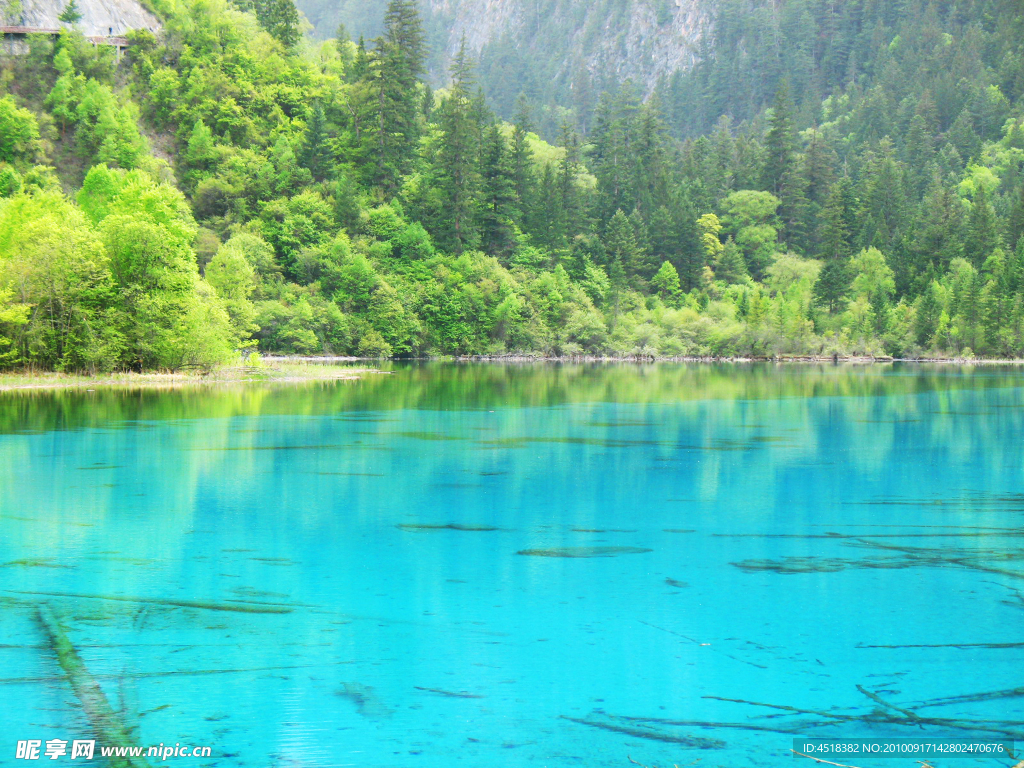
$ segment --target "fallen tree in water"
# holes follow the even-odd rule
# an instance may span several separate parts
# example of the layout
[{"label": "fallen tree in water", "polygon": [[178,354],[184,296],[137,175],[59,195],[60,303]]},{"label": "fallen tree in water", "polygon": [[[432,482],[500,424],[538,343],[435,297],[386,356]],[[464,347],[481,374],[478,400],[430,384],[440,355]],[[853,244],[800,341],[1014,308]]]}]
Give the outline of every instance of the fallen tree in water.
[{"label": "fallen tree in water", "polygon": [[220,611],[265,614],[280,614],[291,613],[293,609],[287,605],[246,601],[240,601],[228,603],[213,603],[215,602],[125,596],[54,592],[18,591],[8,590],[13,594],[90,599],[139,603]]},{"label": "fallen tree in water", "polygon": [[575,718],[563,715],[561,718],[578,724],[635,737],[680,745],[697,749],[720,749],[726,746],[725,742],[715,739],[673,734],[651,728],[626,725],[590,719]]},{"label": "fallen tree in water", "polygon": [[[96,737],[105,747],[122,748],[138,748],[125,724],[112,708],[98,683],[86,667],[49,606],[42,604],[36,611],[58,662],[79,701]],[[140,757],[114,756],[110,758],[110,768],[149,768],[149,764]]]}]

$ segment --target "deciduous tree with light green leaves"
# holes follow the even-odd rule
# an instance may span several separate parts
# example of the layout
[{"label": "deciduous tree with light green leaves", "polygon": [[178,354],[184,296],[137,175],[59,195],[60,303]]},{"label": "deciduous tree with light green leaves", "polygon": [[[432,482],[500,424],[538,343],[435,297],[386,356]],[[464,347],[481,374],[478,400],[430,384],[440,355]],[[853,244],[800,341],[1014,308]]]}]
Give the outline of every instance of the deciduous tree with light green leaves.
[{"label": "deciduous tree with light green leaves", "polygon": [[117,302],[125,321],[122,331],[126,358],[134,367],[175,369],[190,365],[211,365],[228,359],[237,340],[224,305],[207,283],[200,278],[192,245],[197,227],[182,193],[172,187],[156,182],[142,171],[124,172],[99,165],[89,171],[78,199],[99,233],[109,258],[111,276],[117,288]]}]

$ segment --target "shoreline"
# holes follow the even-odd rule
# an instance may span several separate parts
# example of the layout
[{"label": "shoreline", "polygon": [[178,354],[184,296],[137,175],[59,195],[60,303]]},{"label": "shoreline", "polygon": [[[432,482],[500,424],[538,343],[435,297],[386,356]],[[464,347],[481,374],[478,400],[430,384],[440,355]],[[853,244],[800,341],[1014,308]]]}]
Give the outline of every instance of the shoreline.
[{"label": "shoreline", "polygon": [[89,391],[118,389],[125,390],[169,390],[199,387],[214,387],[237,384],[295,384],[332,381],[355,381],[368,374],[382,373],[371,368],[334,368],[289,360],[278,359],[273,362],[282,364],[262,367],[229,367],[215,370],[209,373],[119,372],[94,375],[45,371],[14,371],[0,374],[0,393],[64,390],[80,390]]},{"label": "shoreline", "polygon": [[393,359],[363,358],[344,356],[264,356],[265,367],[230,367],[206,373],[120,372],[96,375],[42,371],[14,371],[0,374],[0,393],[53,390],[77,390],[94,391],[98,389],[163,390],[243,384],[294,384],[331,381],[355,381],[368,374],[386,374],[390,372],[371,368],[335,367],[342,364],[367,363],[421,362],[535,364],[616,364],[647,365],[663,363],[707,364],[846,365],[890,365],[895,363],[968,366],[1024,366],[1024,359],[928,358],[895,358],[883,356],[843,356],[781,355],[773,357],[729,357],[557,356],[510,354],[500,355],[436,356]]},{"label": "shoreline", "polygon": [[516,353],[500,355],[458,355],[397,358],[368,358],[329,356],[265,356],[263,360],[271,362],[301,362],[313,364],[367,362],[388,363],[414,362],[489,363],[550,363],[573,364],[608,363],[639,364],[663,363],[740,364],[754,363],[855,364],[890,364],[894,363],[972,365],[1024,365],[1024,359],[998,359],[941,357],[896,358],[890,356],[850,355],[791,355],[716,357],[683,356],[673,357],[649,356],[614,356],[592,355],[554,356],[539,354]]}]

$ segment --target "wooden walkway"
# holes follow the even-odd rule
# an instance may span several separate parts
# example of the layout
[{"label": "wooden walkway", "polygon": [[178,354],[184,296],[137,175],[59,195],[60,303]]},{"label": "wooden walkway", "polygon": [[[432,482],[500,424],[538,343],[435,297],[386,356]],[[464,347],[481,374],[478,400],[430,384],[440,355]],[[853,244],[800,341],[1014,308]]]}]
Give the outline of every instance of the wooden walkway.
[{"label": "wooden walkway", "polygon": [[[0,26],[0,32],[5,38],[22,39],[30,35],[36,34],[57,37],[63,29],[57,28],[44,28],[21,26]],[[122,50],[130,46],[127,37],[111,35],[104,36],[86,36],[86,39],[95,45],[110,45]]]}]

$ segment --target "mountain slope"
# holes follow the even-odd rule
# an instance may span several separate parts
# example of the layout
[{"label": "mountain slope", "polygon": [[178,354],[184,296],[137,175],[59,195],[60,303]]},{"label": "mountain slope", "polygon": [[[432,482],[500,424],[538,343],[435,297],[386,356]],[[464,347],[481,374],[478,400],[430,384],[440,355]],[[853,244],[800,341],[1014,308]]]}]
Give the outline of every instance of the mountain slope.
[{"label": "mountain slope", "polygon": [[[445,90],[433,93],[421,80],[426,52],[413,0],[390,0],[386,38],[363,47],[347,41],[299,42],[290,0],[203,0],[158,1],[165,26],[159,35],[135,32],[124,57],[73,32],[30,39],[25,54],[0,58],[0,275],[0,364],[66,368],[175,367],[216,362],[253,345],[267,351],[383,355],[542,353],[634,356],[844,354],[1024,356],[1024,12],[1016,0],[971,0],[957,6],[872,0],[721,0],[695,67],[661,82],[647,99],[642,85],[624,85],[598,97],[584,136],[567,124],[556,148],[538,138],[525,121],[503,122],[477,95],[476,82],[494,76],[460,55]],[[597,62],[614,27],[628,48],[628,16],[596,15],[621,20],[612,28],[574,26]],[[546,62],[563,74],[572,70],[553,48]],[[525,75],[543,80],[542,61]],[[518,92],[522,79],[497,80]],[[634,6],[608,2],[608,14]],[[546,44],[523,33],[524,47]]]},{"label": "mountain slope", "polygon": [[[76,0],[76,6],[82,18],[74,25],[87,36],[125,35],[126,31],[144,29],[153,32],[159,31],[161,25],[157,17],[136,0]],[[4,18],[4,24],[47,29],[57,29],[65,25],[58,20],[67,3],[62,0],[20,0],[13,14],[9,5]]]},{"label": "mountain slope", "polygon": [[[447,67],[465,37],[468,50],[478,59],[480,82],[498,113],[511,118],[520,92],[541,109],[540,121],[555,128],[562,119],[587,121],[600,92],[631,78],[649,93],[661,79],[692,66],[710,19],[711,0],[501,0],[423,0],[420,5],[431,48],[430,73],[435,84],[447,82]],[[300,0],[299,7],[314,24],[318,37],[333,37],[341,23],[351,36],[377,37],[386,0]]]}]

